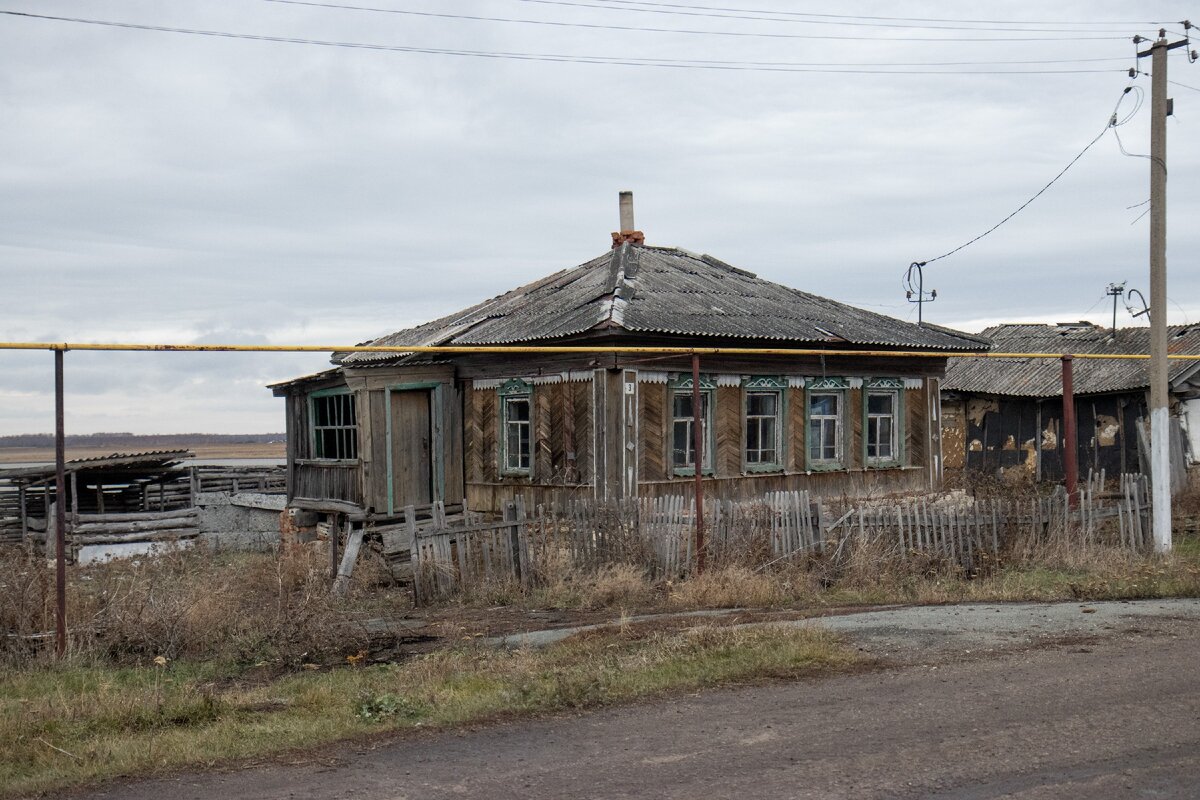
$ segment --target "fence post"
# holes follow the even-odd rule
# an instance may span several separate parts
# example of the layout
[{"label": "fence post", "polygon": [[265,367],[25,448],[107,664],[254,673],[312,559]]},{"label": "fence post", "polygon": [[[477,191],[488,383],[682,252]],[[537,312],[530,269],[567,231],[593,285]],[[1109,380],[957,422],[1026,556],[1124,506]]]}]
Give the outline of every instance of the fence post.
[{"label": "fence post", "polygon": [[1069,508],[1076,508],[1078,501],[1077,493],[1078,471],[1077,432],[1073,386],[1073,355],[1065,354],[1062,358],[1062,381],[1064,464],[1065,479]]},{"label": "fence post", "polygon": [[519,510],[518,504],[520,500],[519,495],[516,501],[506,503],[504,510],[504,521],[516,523],[508,529],[509,546],[512,568],[518,581],[525,582],[520,555],[520,529],[519,518],[524,516]]},{"label": "fence post", "polygon": [[702,573],[705,567],[703,496],[702,471],[703,473],[704,416],[702,412],[700,384],[700,360],[698,354],[692,353],[693,394],[694,469],[695,479],[695,533],[696,567],[697,574]]}]

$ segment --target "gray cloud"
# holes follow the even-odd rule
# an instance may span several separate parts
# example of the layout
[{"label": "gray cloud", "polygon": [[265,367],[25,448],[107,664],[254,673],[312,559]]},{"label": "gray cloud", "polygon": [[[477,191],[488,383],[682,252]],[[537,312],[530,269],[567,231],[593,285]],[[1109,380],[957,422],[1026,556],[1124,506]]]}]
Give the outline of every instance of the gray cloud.
[{"label": "gray cloud", "polygon": [[[907,262],[943,253],[988,228],[1038,189],[1101,129],[1126,81],[1121,60],[1106,74],[933,76],[801,74],[627,68],[410,55],[192,37],[0,17],[0,44],[16,69],[0,71],[1,146],[11,157],[0,161],[0,273],[5,291],[0,337],[7,340],[217,341],[346,344],[427,319],[602,253],[616,221],[616,190],[636,190],[638,221],[651,242],[705,251],[777,281],[904,317],[911,313],[898,284]],[[590,31],[405,18],[253,2],[167,5],[147,2],[24,0],[11,9],[253,33],[491,50],[815,63],[1129,57],[1132,45],[1119,40],[991,44],[747,39]],[[1147,163],[1121,155],[1111,137],[1097,145],[1058,185],[997,233],[926,272],[940,296],[927,318],[950,325],[1002,318],[1076,319],[1114,279],[1145,287],[1147,221],[1125,207],[1147,198]],[[321,355],[68,355],[71,429],[266,431],[282,427],[282,407],[261,385],[324,367]],[[1197,203],[1186,190],[1199,169],[1194,92],[1179,87],[1171,135],[1171,295],[1197,320]],[[48,429],[50,355],[0,352],[0,434]],[[492,1],[455,4],[466,13],[747,30],[782,29],[768,25]],[[1125,19],[1124,3],[1019,3],[1004,7],[1011,19]],[[955,2],[879,3],[856,6],[857,14],[971,17]],[[1128,150],[1146,152],[1149,117],[1145,110],[1121,131]],[[1187,16],[1182,2],[1143,3],[1136,16],[1171,19]],[[1200,71],[1175,58],[1171,77],[1200,86]],[[1115,36],[1153,33],[1116,26]],[[445,9],[431,0],[402,7]]]}]

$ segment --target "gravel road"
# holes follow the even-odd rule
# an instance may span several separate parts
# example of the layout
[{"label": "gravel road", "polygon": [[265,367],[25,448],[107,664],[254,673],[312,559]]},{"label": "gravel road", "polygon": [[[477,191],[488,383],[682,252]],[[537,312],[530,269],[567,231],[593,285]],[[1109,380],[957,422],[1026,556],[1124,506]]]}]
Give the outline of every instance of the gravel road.
[{"label": "gravel road", "polygon": [[779,685],[707,692],[640,706],[487,727],[480,730],[409,737],[370,748],[341,746],[299,765],[275,765],[236,772],[187,774],[170,779],[113,786],[88,797],[189,800],[226,800],[233,798],[486,798],[936,798],[964,800],[991,798],[1200,798],[1200,694],[1196,690],[1195,666],[1200,660],[1200,600],[1125,603],[985,605],[895,609],[819,619],[897,666],[871,672]]}]

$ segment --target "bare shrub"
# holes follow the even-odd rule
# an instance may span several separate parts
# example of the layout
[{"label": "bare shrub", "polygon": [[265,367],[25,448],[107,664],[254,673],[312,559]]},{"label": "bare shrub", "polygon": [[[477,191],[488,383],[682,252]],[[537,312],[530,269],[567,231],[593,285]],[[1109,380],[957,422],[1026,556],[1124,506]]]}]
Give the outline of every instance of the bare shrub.
[{"label": "bare shrub", "polygon": [[[292,663],[359,651],[369,644],[369,635],[352,612],[356,598],[372,589],[365,580],[352,584],[351,597],[341,601],[330,597],[326,559],[312,549],[294,548],[267,554],[214,555],[203,547],[166,549],[147,556],[76,567],[69,569],[68,624],[73,655],[122,662],[142,662],[156,656]],[[54,578],[43,559],[17,548],[0,553],[5,592],[0,593],[0,623],[7,634],[0,643],[0,658],[24,658],[47,649],[53,628]]]}]

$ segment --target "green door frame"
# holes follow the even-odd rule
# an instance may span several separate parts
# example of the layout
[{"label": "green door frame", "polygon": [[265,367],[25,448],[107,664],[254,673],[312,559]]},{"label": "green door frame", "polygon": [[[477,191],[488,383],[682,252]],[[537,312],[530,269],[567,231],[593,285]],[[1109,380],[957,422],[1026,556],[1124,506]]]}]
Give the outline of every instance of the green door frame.
[{"label": "green door frame", "polygon": [[444,440],[443,425],[443,384],[439,382],[421,382],[389,385],[385,389],[387,500],[389,517],[394,515],[396,510],[394,493],[392,407],[392,392],[409,391],[430,391],[430,406],[432,473],[431,488],[434,502],[444,501],[445,487]]}]

